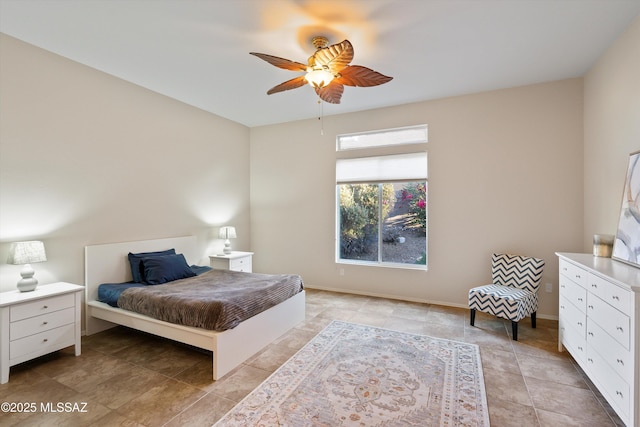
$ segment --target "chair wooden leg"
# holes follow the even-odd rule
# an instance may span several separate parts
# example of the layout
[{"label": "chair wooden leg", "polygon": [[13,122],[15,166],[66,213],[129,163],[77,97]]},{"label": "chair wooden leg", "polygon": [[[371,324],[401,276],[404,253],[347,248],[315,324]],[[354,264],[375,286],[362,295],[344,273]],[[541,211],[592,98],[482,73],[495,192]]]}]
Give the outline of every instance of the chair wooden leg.
[{"label": "chair wooden leg", "polygon": [[533,312],[531,315],[531,320],[532,328],[536,328],[536,312]]},{"label": "chair wooden leg", "polygon": [[473,326],[474,326],[475,320],[476,309],[470,309],[470,325]]},{"label": "chair wooden leg", "polygon": [[516,341],[517,341],[517,334],[518,326],[518,322],[514,321],[512,321],[512,332],[513,340]]}]

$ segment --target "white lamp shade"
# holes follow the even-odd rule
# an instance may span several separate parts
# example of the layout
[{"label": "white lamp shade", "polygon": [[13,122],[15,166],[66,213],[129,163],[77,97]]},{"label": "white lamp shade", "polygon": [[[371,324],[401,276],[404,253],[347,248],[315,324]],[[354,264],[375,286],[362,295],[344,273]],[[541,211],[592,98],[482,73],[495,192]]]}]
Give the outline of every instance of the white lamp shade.
[{"label": "white lamp shade", "polygon": [[225,226],[220,228],[219,233],[219,238],[222,239],[227,239],[236,238],[237,236],[235,227],[231,226]]},{"label": "white lamp shade", "polygon": [[44,245],[42,241],[29,241],[25,242],[16,242],[11,244],[9,250],[9,255],[7,261],[8,264],[19,265],[28,264],[47,261]]}]

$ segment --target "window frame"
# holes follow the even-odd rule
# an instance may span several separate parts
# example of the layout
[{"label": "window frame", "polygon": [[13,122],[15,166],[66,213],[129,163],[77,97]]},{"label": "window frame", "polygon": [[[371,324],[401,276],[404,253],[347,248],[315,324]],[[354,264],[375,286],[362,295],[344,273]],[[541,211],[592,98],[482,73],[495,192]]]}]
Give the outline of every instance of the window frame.
[{"label": "window frame", "polygon": [[[417,125],[413,126],[339,135],[336,138],[336,154],[335,209],[335,264],[358,265],[372,267],[384,267],[427,271],[429,263],[429,230],[428,209],[429,205],[428,152],[428,125]],[[410,183],[424,183],[426,187],[427,203],[426,207],[427,223],[425,231],[425,264],[414,264],[383,261],[382,256],[383,235],[385,218],[382,218],[383,209],[382,202],[382,184],[395,182]],[[377,229],[378,237],[377,241],[378,251],[377,261],[349,259],[341,258],[341,237],[340,186],[351,184],[376,184],[378,188],[378,220]],[[424,154],[426,165],[425,175],[424,179],[407,176],[406,178],[387,180],[344,181],[338,182],[338,162],[345,160],[399,155]],[[370,147],[358,148],[351,147],[340,149],[340,137],[351,137],[361,135],[370,135],[376,133],[391,133],[395,131],[413,130],[418,128],[424,129],[425,141],[396,142],[388,144],[376,144]]]}]

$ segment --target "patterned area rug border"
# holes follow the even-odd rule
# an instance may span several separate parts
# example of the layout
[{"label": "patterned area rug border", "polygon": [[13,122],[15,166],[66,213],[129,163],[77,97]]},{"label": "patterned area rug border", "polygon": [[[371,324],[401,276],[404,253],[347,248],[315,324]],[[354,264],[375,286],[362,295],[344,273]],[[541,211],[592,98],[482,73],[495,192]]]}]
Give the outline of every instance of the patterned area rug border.
[{"label": "patterned area rug border", "polygon": [[400,425],[441,426],[471,426],[482,427],[490,425],[480,353],[478,345],[340,321],[333,321],[214,425],[219,427],[248,426],[396,426]]}]

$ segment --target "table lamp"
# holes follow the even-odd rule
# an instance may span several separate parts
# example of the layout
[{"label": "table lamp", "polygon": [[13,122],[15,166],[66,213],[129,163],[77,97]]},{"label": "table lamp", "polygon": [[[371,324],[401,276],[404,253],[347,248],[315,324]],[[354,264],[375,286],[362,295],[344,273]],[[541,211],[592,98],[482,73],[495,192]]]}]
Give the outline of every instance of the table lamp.
[{"label": "table lamp", "polygon": [[229,254],[232,252],[231,248],[231,244],[229,239],[236,238],[236,232],[235,227],[231,226],[225,226],[220,228],[219,233],[219,239],[225,239],[224,248],[224,254]]},{"label": "table lamp", "polygon": [[30,264],[33,263],[47,261],[44,245],[42,241],[28,241],[24,242],[19,242],[11,243],[7,263],[14,265],[25,265],[20,273],[23,278],[17,283],[17,287],[20,292],[26,292],[35,290],[37,286],[38,282],[34,277],[34,271]]}]

